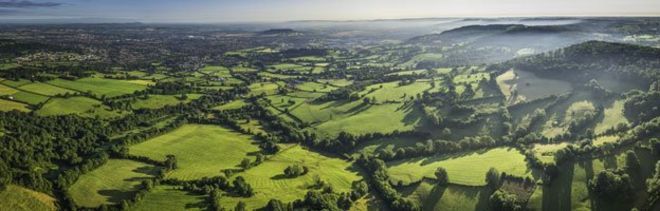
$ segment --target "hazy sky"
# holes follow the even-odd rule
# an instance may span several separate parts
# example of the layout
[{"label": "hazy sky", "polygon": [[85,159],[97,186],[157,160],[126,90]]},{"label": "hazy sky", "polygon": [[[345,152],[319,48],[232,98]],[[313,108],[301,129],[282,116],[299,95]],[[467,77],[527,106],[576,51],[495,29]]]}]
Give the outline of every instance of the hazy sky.
[{"label": "hazy sky", "polygon": [[446,17],[526,16],[660,16],[660,0],[242,0],[231,1],[227,0],[0,0],[0,20],[19,19],[93,18],[133,20],[151,22],[233,22],[307,20],[387,19],[396,18]]}]

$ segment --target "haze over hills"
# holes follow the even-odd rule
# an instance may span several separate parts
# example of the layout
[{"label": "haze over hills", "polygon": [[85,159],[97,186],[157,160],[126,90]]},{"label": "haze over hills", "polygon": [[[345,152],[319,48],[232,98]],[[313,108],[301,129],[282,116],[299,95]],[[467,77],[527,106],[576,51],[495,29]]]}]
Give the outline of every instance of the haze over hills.
[{"label": "haze over hills", "polygon": [[[0,210],[410,210],[491,210],[660,210],[660,24],[660,17],[526,17],[522,18],[439,18],[338,21],[283,21],[239,23],[61,23],[0,24]],[[29,8],[45,6],[31,1],[12,1],[3,4],[30,4]]]}]

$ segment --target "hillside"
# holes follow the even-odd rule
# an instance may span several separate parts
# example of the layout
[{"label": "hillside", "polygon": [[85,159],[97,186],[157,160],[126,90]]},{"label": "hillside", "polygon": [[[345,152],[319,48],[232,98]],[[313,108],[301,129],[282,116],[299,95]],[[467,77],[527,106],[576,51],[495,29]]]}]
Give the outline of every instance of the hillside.
[{"label": "hillside", "polygon": [[503,70],[514,68],[521,69],[534,72],[545,77],[570,79],[575,80],[587,80],[594,76],[595,73],[600,74],[606,73],[610,74],[614,74],[625,79],[638,79],[648,83],[659,78],[660,59],[660,49],[649,47],[636,45],[598,41],[590,41],[549,52],[515,59],[496,65],[490,66],[496,69]]}]

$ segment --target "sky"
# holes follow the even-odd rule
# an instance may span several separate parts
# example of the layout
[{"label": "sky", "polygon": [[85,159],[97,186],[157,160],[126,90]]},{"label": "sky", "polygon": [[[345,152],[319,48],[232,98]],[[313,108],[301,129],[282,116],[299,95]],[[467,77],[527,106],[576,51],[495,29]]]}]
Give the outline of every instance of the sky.
[{"label": "sky", "polygon": [[102,19],[120,21],[163,22],[206,22],[210,23],[233,22],[275,22],[299,20],[351,20],[450,17],[525,17],[548,16],[660,16],[660,0],[236,0],[232,1],[228,0],[0,0],[0,21],[36,19]]}]

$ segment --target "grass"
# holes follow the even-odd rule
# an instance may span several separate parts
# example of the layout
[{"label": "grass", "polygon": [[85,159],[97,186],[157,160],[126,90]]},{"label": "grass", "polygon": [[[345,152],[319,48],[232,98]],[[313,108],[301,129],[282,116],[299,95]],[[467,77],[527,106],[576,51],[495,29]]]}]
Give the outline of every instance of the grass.
[{"label": "grass", "polygon": [[53,210],[51,211],[57,210],[56,204],[56,199],[46,194],[18,186],[14,185],[8,185],[4,191],[0,192],[0,210],[15,211],[29,211],[40,210],[40,211]]},{"label": "grass", "polygon": [[385,138],[381,138],[364,142],[362,142],[354,148],[354,153],[358,154],[359,153],[372,154],[379,151],[384,150],[390,150],[394,151],[399,148],[410,146],[414,146],[418,143],[422,144],[425,143],[423,139],[412,137],[387,137]]},{"label": "grass", "polygon": [[345,79],[319,79],[318,81],[321,83],[328,83],[335,86],[342,87],[350,85],[354,82],[353,81]]},{"label": "grass", "polygon": [[29,112],[31,110],[25,104],[17,102],[1,99],[0,100],[0,111],[7,111],[16,110],[25,112]]},{"label": "grass", "polygon": [[586,101],[581,101],[575,102],[569,106],[568,110],[566,112],[565,116],[564,123],[567,123],[574,119],[583,118],[588,114],[590,113],[594,113],[596,109],[592,102]]},{"label": "grass", "polygon": [[16,93],[19,92],[19,91],[10,87],[0,84],[0,95],[11,95]]},{"label": "grass", "polygon": [[604,113],[604,117],[602,121],[596,124],[596,126],[593,131],[597,134],[603,133],[607,130],[620,124],[629,124],[629,122],[623,113],[625,100],[616,100],[610,107],[606,107],[603,112]]},{"label": "grass", "polygon": [[570,83],[563,81],[540,78],[533,74],[534,73],[518,70],[509,70],[496,78],[497,83],[501,91],[509,100],[510,105],[520,102],[528,101],[553,95],[559,95],[569,91],[571,87]]},{"label": "grass", "polygon": [[146,89],[148,84],[149,85],[153,83],[151,81],[143,80],[121,80],[109,79],[94,77],[90,77],[88,78],[84,78],[72,81],[69,80],[57,79],[47,82],[48,83],[56,86],[78,91],[83,92],[90,91],[95,94],[100,96],[105,95],[109,97],[113,97],[133,93],[137,91]]},{"label": "grass", "polygon": [[[421,111],[412,107],[403,107],[399,104],[384,104],[382,105],[375,105],[355,107],[345,113],[331,117],[332,120],[314,126],[314,130],[327,136],[334,136],[343,131],[353,134],[361,134],[378,132],[385,133],[391,132],[395,130],[404,131],[413,129],[422,122]],[[311,109],[310,113],[314,111]]]},{"label": "grass", "polygon": [[[350,190],[352,182],[360,179],[357,172],[354,171],[350,163],[341,159],[328,157],[317,153],[306,150],[296,144],[281,151],[277,154],[269,158],[261,164],[246,171],[233,176],[243,176],[246,180],[254,189],[255,195],[249,198],[232,197],[228,196],[221,198],[221,204],[225,207],[234,207],[238,201],[246,202],[248,210],[259,208],[265,206],[268,201],[273,198],[281,200],[286,203],[302,198],[314,183],[317,177],[333,186],[335,192],[346,192]],[[306,174],[295,178],[288,178],[283,176],[283,171],[288,165],[297,164],[308,167],[310,171]]]},{"label": "grass", "polygon": [[145,179],[152,178],[158,170],[150,165],[129,160],[109,159],[107,163],[96,169],[81,176],[68,190],[72,198],[77,205],[85,207],[97,207],[103,204],[115,204],[127,199],[131,198],[135,191],[137,186]]},{"label": "grass", "polygon": [[59,94],[71,93],[72,94],[76,92],[74,91],[54,86],[49,84],[39,82],[35,82],[29,84],[23,85],[19,87],[20,89],[39,94],[43,95],[52,96]]},{"label": "grass", "polygon": [[164,160],[167,154],[171,154],[176,156],[179,168],[169,173],[166,177],[186,180],[190,180],[220,175],[221,170],[226,169],[236,169],[243,158],[249,158],[248,153],[258,151],[258,147],[253,144],[250,136],[244,135],[219,126],[207,125],[187,124],[173,131],[130,147],[130,153],[135,155],[146,156],[152,159],[159,160]]},{"label": "grass", "polygon": [[213,109],[218,110],[222,110],[220,111],[226,110],[230,110],[239,109],[248,104],[243,100],[234,100],[234,101],[214,107]]},{"label": "grass", "polygon": [[206,195],[196,195],[180,190],[175,186],[165,185],[158,185],[147,193],[141,201],[134,205],[131,210],[136,211],[149,211],[156,210],[160,211],[173,210],[206,210],[208,206],[206,201],[207,197]]},{"label": "grass", "polygon": [[15,100],[29,104],[34,105],[47,101],[50,98],[47,96],[45,96],[32,93],[23,91],[20,91],[12,95],[13,96]]},{"label": "grass", "polygon": [[554,144],[534,144],[532,151],[533,151],[535,156],[545,163],[554,163],[554,153],[561,149],[569,145],[565,142],[562,143]]},{"label": "grass", "polygon": [[430,91],[433,89],[429,83],[430,82],[416,82],[411,84],[399,86],[398,82],[390,82],[384,83],[371,85],[365,88],[365,90],[359,93],[362,97],[375,98],[377,102],[392,101],[399,101],[408,100],[410,96],[414,96],[419,93],[426,91]]},{"label": "grass", "polygon": [[87,97],[77,96],[78,97],[62,98],[54,98],[49,101],[40,108],[36,113],[39,115],[47,116],[62,115],[74,114],[85,117],[94,117],[98,116],[102,118],[109,118],[118,117],[123,115],[115,111],[111,111],[99,101]]},{"label": "grass", "polygon": [[296,84],[296,88],[303,91],[314,92],[329,92],[334,90],[338,88],[324,84],[313,82],[304,82],[297,85]]},{"label": "grass", "polygon": [[293,70],[294,71],[306,71],[310,70],[310,67],[306,67],[302,65],[289,63],[282,63],[280,64],[271,65],[270,64],[269,69],[285,71]]},{"label": "grass", "polygon": [[422,206],[423,210],[488,210],[488,193],[481,187],[473,187],[454,185],[442,186],[438,186],[431,181],[423,181],[418,184],[400,191],[408,198],[416,202]]},{"label": "grass", "polygon": [[182,103],[188,103],[193,100],[197,99],[203,95],[200,94],[187,94],[187,99],[183,100],[179,100],[180,95],[151,95],[146,99],[140,99],[133,103],[132,104],[132,108],[137,109],[143,108],[150,109],[156,109],[168,106],[176,105]]},{"label": "grass", "polygon": [[619,137],[615,135],[609,135],[605,136],[600,136],[594,139],[592,144],[595,146],[601,146],[608,143],[614,143],[618,141],[619,139]]},{"label": "grass", "polygon": [[443,167],[447,170],[450,183],[455,184],[474,186],[478,186],[485,185],[485,176],[487,171],[492,167],[496,168],[499,172],[505,172],[509,174],[521,176],[527,176],[531,173],[527,166],[524,155],[512,148],[497,148],[489,150],[446,156],[435,156],[424,158],[419,158],[397,161],[388,163],[388,171],[391,177],[395,182],[400,181],[407,183],[421,180],[424,177],[434,178],[434,172],[439,167]]},{"label": "grass", "polygon": [[270,82],[260,82],[258,83],[254,83],[249,86],[251,95],[262,95],[260,94],[271,95],[276,94],[279,86],[279,84]]}]

